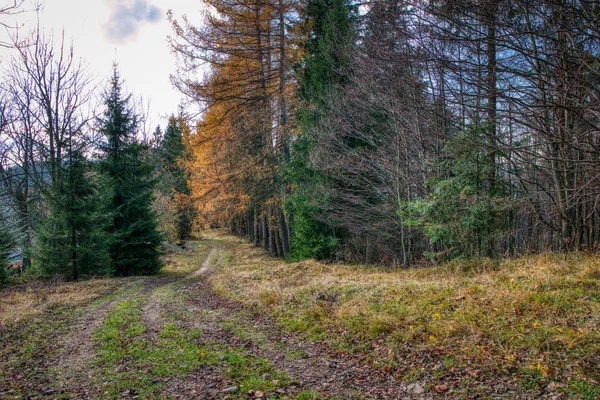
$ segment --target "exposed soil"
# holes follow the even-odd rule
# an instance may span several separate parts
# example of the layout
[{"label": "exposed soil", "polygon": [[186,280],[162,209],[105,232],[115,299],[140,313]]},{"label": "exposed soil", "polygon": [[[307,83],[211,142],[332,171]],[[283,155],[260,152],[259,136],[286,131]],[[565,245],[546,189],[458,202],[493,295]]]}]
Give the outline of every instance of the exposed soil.
[{"label": "exposed soil", "polygon": [[142,308],[142,320],[146,328],[145,334],[150,340],[154,339],[161,329],[164,324],[164,319],[161,314],[161,309],[160,304],[158,300],[154,298],[150,298]]},{"label": "exposed soil", "polygon": [[62,338],[59,345],[65,347],[58,360],[58,364],[56,368],[58,374],[68,381],[84,370],[85,367],[93,360],[95,356],[92,337],[97,328],[101,325],[107,315],[113,308],[118,300],[113,300],[104,303],[99,307],[84,316],[82,320],[73,328],[71,333]]},{"label": "exposed soil", "polygon": [[214,254],[218,252],[218,248],[212,247],[209,252],[201,267],[192,274],[194,276],[200,276],[208,274],[210,272],[214,265],[211,265],[211,261],[213,260]]}]

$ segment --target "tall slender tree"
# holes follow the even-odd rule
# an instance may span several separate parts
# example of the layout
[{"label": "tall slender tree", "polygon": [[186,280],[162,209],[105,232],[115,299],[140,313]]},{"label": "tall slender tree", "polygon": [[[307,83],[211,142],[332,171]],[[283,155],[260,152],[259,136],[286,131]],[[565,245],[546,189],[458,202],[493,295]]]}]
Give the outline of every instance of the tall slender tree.
[{"label": "tall slender tree", "polygon": [[161,181],[160,185],[162,190],[174,204],[176,224],[176,236],[178,241],[183,241],[191,235],[193,216],[193,210],[188,199],[191,193],[188,180],[189,178],[187,170],[183,166],[186,156],[186,150],[182,131],[183,119],[171,116],[160,145],[159,154],[159,159],[161,175]]},{"label": "tall slender tree", "polygon": [[117,66],[114,64],[112,78],[104,96],[105,111],[100,120],[100,129],[106,140],[101,147],[103,157],[100,167],[109,180],[112,190],[111,207],[113,214],[109,229],[110,237],[110,254],[116,275],[150,274],[158,272],[161,268],[160,249],[162,238],[157,228],[156,218],[151,209],[152,196],[155,180],[153,176],[154,168],[148,157],[148,148],[140,143],[136,137],[138,119],[130,103],[131,95],[123,95],[123,83],[119,75]]},{"label": "tall slender tree", "polygon": [[[202,214],[209,223],[229,226],[235,233],[245,234],[274,254],[284,256],[290,253],[288,218],[281,209],[287,189],[281,173],[282,165],[289,160],[289,143],[291,136],[289,117],[295,91],[295,82],[291,67],[297,62],[298,50],[293,32],[297,16],[297,2],[282,0],[232,2],[227,0],[209,0],[211,11],[206,13],[202,28],[195,27],[184,16],[182,24],[172,18],[175,35],[171,43],[174,50],[181,55],[180,71],[173,78],[176,85],[193,100],[201,102],[205,111],[198,126],[197,137],[192,140],[192,192],[202,205]],[[194,75],[199,65],[205,66],[209,72],[200,80]]]},{"label": "tall slender tree", "polygon": [[304,68],[300,71],[299,88],[300,107],[296,116],[301,129],[293,145],[292,158],[286,169],[286,178],[291,184],[291,192],[287,199],[286,207],[292,216],[292,245],[294,257],[299,258],[313,257],[318,258],[330,258],[338,242],[335,226],[324,222],[321,214],[323,208],[328,200],[320,186],[324,184],[324,176],[313,167],[309,160],[315,145],[314,129],[326,113],[326,99],[335,90],[339,90],[349,80],[349,72],[352,56],[351,49],[356,36],[353,24],[355,11],[347,0],[309,0],[305,8],[304,34],[306,38],[305,45]]}]

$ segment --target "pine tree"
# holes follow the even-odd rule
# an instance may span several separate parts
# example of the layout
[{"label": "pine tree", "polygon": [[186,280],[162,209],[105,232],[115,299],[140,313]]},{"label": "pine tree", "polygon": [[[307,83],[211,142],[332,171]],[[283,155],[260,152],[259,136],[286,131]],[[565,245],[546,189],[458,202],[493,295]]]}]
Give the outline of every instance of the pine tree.
[{"label": "pine tree", "polygon": [[93,175],[89,163],[79,151],[72,151],[69,157],[58,172],[51,186],[45,194],[48,214],[38,229],[34,251],[37,267],[44,275],[62,274],[75,281],[81,275],[109,275],[113,273],[108,252],[108,236],[106,232],[106,198],[103,194],[104,190],[100,190],[97,180],[98,176]]},{"label": "pine tree", "polygon": [[299,96],[303,104],[297,115],[302,129],[293,147],[291,163],[286,167],[286,176],[292,187],[286,206],[289,213],[293,215],[292,230],[292,245],[294,258],[329,258],[337,246],[338,240],[335,228],[320,221],[321,208],[327,201],[318,187],[324,183],[324,177],[310,165],[309,158],[315,143],[312,131],[324,115],[325,109],[324,99],[331,91],[347,82],[347,70],[351,61],[348,49],[354,37],[353,26],[353,9],[346,0],[310,0],[305,8],[307,33],[305,65],[300,75]]},{"label": "pine tree", "polygon": [[183,140],[183,135],[181,127],[181,120],[171,116],[160,146],[160,160],[162,167],[162,189],[165,194],[170,197],[171,201],[175,202],[177,234],[177,240],[182,241],[189,237],[191,231],[192,215],[192,211],[186,200],[191,194],[190,188],[188,182],[188,175],[181,163],[185,156],[186,149]]},{"label": "pine tree", "polygon": [[122,92],[122,82],[115,64],[113,75],[104,99],[106,109],[102,118],[100,118],[101,130],[107,142],[101,147],[104,156],[101,165],[101,169],[109,180],[112,190],[111,208],[113,215],[109,230],[111,236],[110,253],[114,270],[117,275],[150,274],[158,272],[162,265],[160,260],[162,237],[157,228],[156,218],[151,209],[152,195],[155,182],[153,177],[154,167],[148,157],[148,148],[138,142],[135,136],[138,122],[136,114],[129,104],[131,95],[125,96]]}]

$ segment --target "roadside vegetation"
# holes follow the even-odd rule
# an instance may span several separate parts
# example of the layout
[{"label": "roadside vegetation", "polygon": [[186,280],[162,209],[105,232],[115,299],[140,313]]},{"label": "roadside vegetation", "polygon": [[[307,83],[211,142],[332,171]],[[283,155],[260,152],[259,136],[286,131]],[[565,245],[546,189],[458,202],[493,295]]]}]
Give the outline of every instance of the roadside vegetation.
[{"label": "roadside vegetation", "polygon": [[513,381],[525,390],[543,391],[548,388],[576,397],[596,399],[600,393],[600,258],[582,254],[542,255],[503,261],[485,259],[456,261],[436,267],[399,270],[319,263],[311,260],[289,263],[267,256],[260,250],[229,236],[229,254],[222,257],[223,263],[210,280],[216,292],[247,305],[263,308],[286,330],[302,333],[308,340],[324,340],[339,351],[364,357],[373,367],[407,382],[420,381],[435,391],[468,397],[476,396],[475,390],[486,391],[505,380]]}]

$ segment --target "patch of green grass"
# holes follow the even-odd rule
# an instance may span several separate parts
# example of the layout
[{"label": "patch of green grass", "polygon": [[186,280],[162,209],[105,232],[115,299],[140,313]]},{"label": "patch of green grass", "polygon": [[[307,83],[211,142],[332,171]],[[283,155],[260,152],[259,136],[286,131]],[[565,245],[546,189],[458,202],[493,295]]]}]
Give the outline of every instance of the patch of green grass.
[{"label": "patch of green grass", "polygon": [[236,348],[220,350],[219,355],[227,367],[225,376],[233,380],[239,385],[242,396],[241,398],[245,398],[245,394],[250,390],[261,391],[268,393],[274,392],[278,388],[285,387],[291,383],[290,379],[282,372],[276,370],[268,360],[248,354],[242,350]]},{"label": "patch of green grass", "polygon": [[229,331],[235,335],[239,339],[246,342],[251,341],[257,344],[264,344],[266,341],[264,335],[254,328],[245,323],[238,318],[236,318],[235,314],[231,313],[228,321],[221,324],[224,329]]},{"label": "patch of green grass", "polygon": [[580,398],[584,400],[597,400],[600,396],[600,387],[598,386],[582,380],[576,380],[571,382],[564,391],[566,393],[570,396]]},{"label": "patch of green grass", "polygon": [[325,315],[325,311],[323,310],[313,308],[305,313],[303,312],[298,313],[296,309],[292,308],[282,307],[277,311],[278,323],[285,329],[291,332],[300,332],[304,334],[309,341],[316,341],[324,339],[327,334],[327,331],[323,324],[315,320]]},{"label": "patch of green grass", "polygon": [[274,369],[268,360],[250,355],[242,350],[204,342],[202,334],[199,330],[189,330],[180,328],[176,322],[182,316],[187,319],[192,318],[186,310],[184,297],[178,290],[181,284],[174,284],[156,289],[151,295],[170,311],[176,309],[180,311],[176,314],[170,312],[164,316],[166,321],[161,330],[153,341],[148,340],[142,318],[143,296],[119,302],[109,314],[105,322],[95,334],[96,346],[98,358],[95,384],[101,387],[103,398],[115,398],[128,391],[137,395],[141,398],[156,398],[165,387],[165,379],[185,376],[201,366],[212,366],[222,371],[223,375],[233,381],[240,387],[239,398],[245,398],[245,394],[250,390],[272,393],[279,388],[287,386],[290,382],[286,375]]},{"label": "patch of green grass", "polygon": [[318,392],[314,391],[303,391],[297,395],[297,400],[318,400],[323,399],[322,395]]},{"label": "patch of green grass", "polygon": [[127,390],[144,398],[156,396],[164,387],[163,378],[188,374],[195,368],[208,361],[202,356],[206,355],[201,346],[189,340],[192,335],[180,331],[174,324],[165,324],[154,343],[143,336],[146,330],[141,318],[142,314],[141,308],[143,297],[119,302],[109,314],[105,322],[94,335],[98,357],[97,364],[96,384],[102,386],[102,397],[107,398],[114,398]]},{"label": "patch of green grass", "polygon": [[443,364],[445,368],[449,369],[455,366],[457,362],[457,357],[453,355],[449,355],[451,356],[446,356]]},{"label": "patch of green grass", "polygon": [[252,336],[250,330],[248,326],[242,322],[238,321],[230,321],[232,320],[226,322],[221,325],[225,330],[229,331],[235,335],[239,339],[243,341],[248,341],[252,340]]},{"label": "patch of green grass", "polygon": [[[306,353],[304,350],[300,349],[293,349],[291,350],[287,350],[286,353],[288,358],[292,360],[297,360],[302,359],[306,357]],[[287,346],[287,344],[284,345]]]}]

